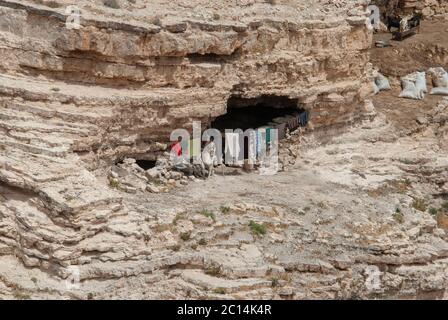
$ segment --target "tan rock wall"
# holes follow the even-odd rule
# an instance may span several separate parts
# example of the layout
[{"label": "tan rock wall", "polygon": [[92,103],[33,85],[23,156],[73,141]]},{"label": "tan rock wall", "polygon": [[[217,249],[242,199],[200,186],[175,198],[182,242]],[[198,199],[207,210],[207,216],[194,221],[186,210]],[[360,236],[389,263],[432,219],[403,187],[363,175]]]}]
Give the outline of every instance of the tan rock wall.
[{"label": "tan rock wall", "polygon": [[[327,15],[324,19],[292,20],[280,17],[256,18],[243,22],[198,21],[187,18],[174,22],[162,20],[159,25],[104,21],[87,18],[82,21],[83,29],[71,30],[62,27],[66,18],[62,10],[55,11],[39,7],[33,7],[10,1],[2,1],[0,21],[0,38],[2,42],[0,67],[5,74],[40,76],[53,81],[62,81],[89,86],[98,84],[107,96],[107,87],[130,90],[121,99],[122,103],[111,106],[119,124],[109,129],[108,137],[117,134],[130,136],[136,134],[136,144],[141,136],[151,140],[166,141],[170,130],[183,126],[191,127],[192,120],[202,120],[206,126],[214,117],[225,113],[227,101],[231,96],[251,98],[263,95],[275,95],[298,99],[300,105],[312,111],[316,128],[343,124],[349,119],[355,120],[361,116],[368,82],[367,72],[368,50],[372,34],[366,29],[362,2],[344,16]],[[132,102],[131,96],[152,96],[143,102]],[[334,93],[340,97],[331,102],[325,97]],[[94,103],[86,98],[83,102],[87,105]],[[156,124],[163,123],[163,128]]]}]

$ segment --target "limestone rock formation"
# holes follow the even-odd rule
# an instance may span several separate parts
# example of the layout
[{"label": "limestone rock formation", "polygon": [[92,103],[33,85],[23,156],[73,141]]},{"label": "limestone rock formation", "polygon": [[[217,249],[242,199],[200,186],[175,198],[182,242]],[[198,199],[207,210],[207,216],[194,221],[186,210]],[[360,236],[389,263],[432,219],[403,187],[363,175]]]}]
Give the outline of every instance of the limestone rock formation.
[{"label": "limestone rock formation", "polygon": [[[422,138],[417,149],[407,138],[400,140],[411,159],[403,160],[391,145],[398,135],[382,117],[376,118],[371,99],[369,52],[372,35],[366,24],[368,1],[349,0],[287,1],[228,0],[154,1],[24,1],[0,0],[0,243],[0,298],[242,298],[284,299],[291,298],[446,297],[448,249],[443,225],[412,206],[411,183],[417,184],[423,171],[427,190],[441,192],[440,173],[446,173],[447,159],[435,152],[422,156],[428,141]],[[218,177],[208,181],[187,180],[167,173],[164,177],[175,189],[161,191],[152,179],[159,174],[138,168],[134,160],[125,160],[123,165],[115,165],[127,157],[156,161],[166,150],[172,129],[189,128],[195,119],[207,127],[215,118],[226,113],[230,99],[248,101],[285,99],[311,113],[310,131],[317,136],[354,127],[335,141],[336,147],[321,145],[310,138],[291,136],[289,156],[297,155],[297,138],[308,148],[293,171],[285,171],[268,181],[256,175]],[[431,138],[443,137],[440,147],[446,146],[446,122],[440,117],[432,118],[438,129]],[[66,28],[74,9],[66,10],[68,5],[75,5],[81,12],[80,28]],[[381,286],[365,286],[370,277],[381,277]],[[413,172],[415,181],[401,181],[403,172]],[[367,192],[382,197],[364,199]]]}]

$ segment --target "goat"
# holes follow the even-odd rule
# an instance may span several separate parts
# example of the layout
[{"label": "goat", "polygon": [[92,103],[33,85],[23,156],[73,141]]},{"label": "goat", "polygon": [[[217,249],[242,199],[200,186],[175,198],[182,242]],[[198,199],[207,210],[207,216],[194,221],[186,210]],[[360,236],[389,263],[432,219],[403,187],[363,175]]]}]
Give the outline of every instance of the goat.
[{"label": "goat", "polygon": [[388,31],[391,32],[391,29],[394,28],[400,29],[400,26],[401,18],[392,16],[388,16],[386,19],[386,23]]}]

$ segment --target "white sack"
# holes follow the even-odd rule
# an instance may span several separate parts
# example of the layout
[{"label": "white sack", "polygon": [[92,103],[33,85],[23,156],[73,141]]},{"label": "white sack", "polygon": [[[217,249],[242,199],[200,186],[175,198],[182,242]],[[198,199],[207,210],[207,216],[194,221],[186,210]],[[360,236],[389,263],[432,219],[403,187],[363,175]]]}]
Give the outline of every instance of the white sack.
[{"label": "white sack", "polygon": [[373,89],[374,95],[378,94],[380,91],[378,87],[375,82],[372,82]]},{"label": "white sack", "polygon": [[432,95],[441,95],[448,96],[448,88],[444,87],[436,87],[432,89],[430,93]]},{"label": "white sack", "polygon": [[420,100],[424,98],[424,94],[422,91],[418,91],[414,82],[410,80],[404,79],[402,79],[402,86],[403,90],[400,94],[399,97],[403,98],[407,98],[411,99]]},{"label": "white sack", "polygon": [[379,72],[375,78],[375,83],[378,88],[380,91],[385,90],[390,90],[391,88],[389,80],[383,75],[380,73]]},{"label": "white sack", "polygon": [[431,76],[432,76],[433,86],[436,87],[448,87],[448,73],[442,67],[439,67],[435,68],[430,68],[428,71]]}]

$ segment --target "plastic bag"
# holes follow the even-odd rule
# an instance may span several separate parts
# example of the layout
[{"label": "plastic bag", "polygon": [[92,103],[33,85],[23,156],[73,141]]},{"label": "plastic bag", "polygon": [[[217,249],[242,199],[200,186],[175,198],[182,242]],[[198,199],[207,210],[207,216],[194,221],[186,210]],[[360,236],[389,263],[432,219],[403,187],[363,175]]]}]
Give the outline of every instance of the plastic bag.
[{"label": "plastic bag", "polygon": [[390,90],[391,88],[389,80],[383,75],[381,73],[377,73],[377,75],[375,78],[375,83],[378,88],[380,91],[385,90]]},{"label": "plastic bag", "polygon": [[374,82],[372,82],[373,89],[374,95],[378,94],[380,91],[376,83]]},{"label": "plastic bag", "polygon": [[426,93],[428,92],[426,78],[426,73],[424,72],[416,72],[416,80],[415,84],[416,88],[418,91],[423,91],[421,92]]},{"label": "plastic bag", "polygon": [[448,88],[444,87],[436,87],[432,89],[430,93],[432,95],[441,95],[448,96]]},{"label": "plastic bag", "polygon": [[424,97],[424,92],[422,91],[418,91],[415,84],[416,83],[411,80],[407,79],[402,79],[402,84],[403,90],[400,94],[399,97],[401,98],[405,98],[418,100],[422,100]]},{"label": "plastic bag", "polygon": [[430,68],[428,71],[431,76],[432,76],[433,86],[436,87],[448,87],[448,73],[442,67],[439,67],[435,68]]}]

